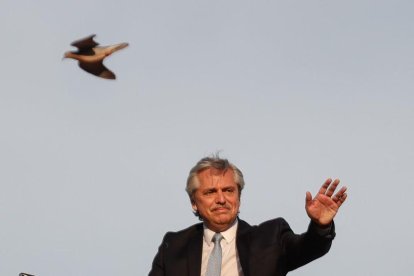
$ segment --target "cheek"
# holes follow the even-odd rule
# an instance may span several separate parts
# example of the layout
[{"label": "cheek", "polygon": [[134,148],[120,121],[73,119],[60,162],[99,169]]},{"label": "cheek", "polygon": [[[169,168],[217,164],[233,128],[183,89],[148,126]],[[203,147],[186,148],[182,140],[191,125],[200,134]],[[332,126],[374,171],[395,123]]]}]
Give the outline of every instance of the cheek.
[{"label": "cheek", "polygon": [[198,198],[193,204],[192,202],[193,209],[196,210],[200,211],[207,210],[211,207],[211,201],[210,201],[207,199],[202,199]]},{"label": "cheek", "polygon": [[240,203],[239,199],[235,199],[233,202],[233,208],[237,211],[239,208],[240,207]]},{"label": "cheek", "polygon": [[235,206],[239,205],[240,202],[238,196],[235,196],[231,197],[227,200],[230,202],[231,202],[231,204]]}]

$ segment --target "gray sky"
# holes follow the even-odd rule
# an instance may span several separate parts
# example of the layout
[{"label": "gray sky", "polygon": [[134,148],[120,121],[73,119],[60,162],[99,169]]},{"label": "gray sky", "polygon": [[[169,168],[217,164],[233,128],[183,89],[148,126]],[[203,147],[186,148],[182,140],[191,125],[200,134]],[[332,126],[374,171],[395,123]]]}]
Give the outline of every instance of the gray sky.
[{"label": "gray sky", "polygon": [[[414,139],[414,26],[412,1],[198,1],[192,0],[160,1],[99,1],[3,0],[0,6],[0,24],[2,61],[0,67],[0,188],[0,275],[17,275],[22,271],[41,276],[89,276],[146,275],[165,231],[179,230],[197,222],[183,188],[188,171],[202,157],[218,151],[243,170],[247,186],[242,196],[241,217],[253,225],[282,215],[298,234],[306,229],[308,221],[304,208],[305,191],[310,190],[314,194],[327,177],[339,177],[349,188],[349,198],[336,218],[337,236],[329,254],[289,275],[377,275],[405,275],[409,274],[414,239],[410,233],[414,225],[412,214]],[[73,60],[61,60],[64,52],[71,49],[70,42],[94,33],[100,45],[129,42],[130,46],[107,59],[105,64],[117,74],[116,82],[100,79],[82,71]]]}]

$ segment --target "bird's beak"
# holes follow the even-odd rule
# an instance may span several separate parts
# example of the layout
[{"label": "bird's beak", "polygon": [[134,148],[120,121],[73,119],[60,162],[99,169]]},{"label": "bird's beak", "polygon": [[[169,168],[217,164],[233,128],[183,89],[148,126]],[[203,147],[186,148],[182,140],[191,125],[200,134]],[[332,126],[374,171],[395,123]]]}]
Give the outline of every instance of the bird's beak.
[{"label": "bird's beak", "polygon": [[63,58],[62,56],[62,61],[67,58],[68,58],[68,52],[65,52]]}]

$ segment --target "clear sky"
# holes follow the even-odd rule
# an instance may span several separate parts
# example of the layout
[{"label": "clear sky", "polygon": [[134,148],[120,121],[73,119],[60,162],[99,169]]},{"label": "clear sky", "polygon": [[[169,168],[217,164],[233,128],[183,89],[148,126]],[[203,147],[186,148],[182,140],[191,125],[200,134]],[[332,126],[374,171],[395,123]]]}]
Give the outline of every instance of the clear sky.
[{"label": "clear sky", "polygon": [[[328,255],[291,273],[295,275],[375,276],[406,275],[412,272],[414,190],[412,177],[414,153],[414,38],[413,1],[352,0],[344,1],[204,1],[192,0],[102,1],[2,0],[0,7],[1,60],[0,69],[0,275],[8,276],[26,272],[41,276],[90,276],[147,275],[153,258],[165,232],[179,230],[198,222],[192,213],[184,188],[189,169],[202,157],[218,151],[243,170],[246,182],[240,217],[253,225],[282,215],[297,233],[305,231],[309,221],[304,210],[305,191],[310,190],[314,194],[327,177],[338,177],[349,189],[349,198],[336,218],[337,236]],[[108,58],[104,63],[118,75],[116,82],[101,79],[81,71],[74,60],[62,60],[64,52],[72,49],[70,42],[94,33],[100,45],[129,42],[130,46]]]}]

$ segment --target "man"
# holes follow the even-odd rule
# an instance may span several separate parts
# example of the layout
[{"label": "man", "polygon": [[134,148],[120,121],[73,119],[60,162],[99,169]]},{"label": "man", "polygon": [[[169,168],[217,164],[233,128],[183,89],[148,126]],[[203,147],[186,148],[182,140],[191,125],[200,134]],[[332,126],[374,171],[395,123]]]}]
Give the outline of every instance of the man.
[{"label": "man", "polygon": [[252,226],[238,218],[241,192],[244,186],[244,180],[241,171],[235,166],[224,159],[217,157],[207,157],[200,160],[190,172],[187,182],[186,190],[189,196],[194,213],[203,221],[179,232],[169,232],[165,235],[153,262],[149,276],[281,276],[327,253],[335,236],[333,219],[340,207],[347,198],[346,187],[342,187],[335,195],[334,193],[340,181],[327,179],[313,199],[308,191],[306,197],[305,209],[311,220],[307,232],[300,235],[295,235],[283,217],[267,221],[257,226]]}]

